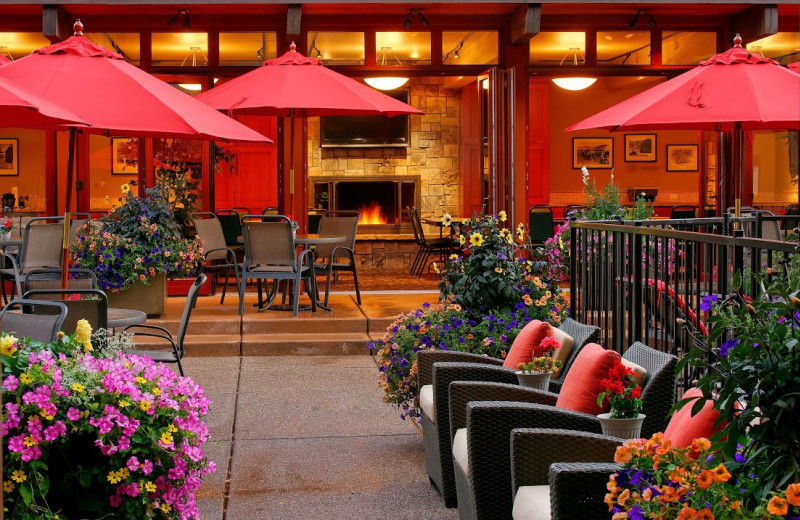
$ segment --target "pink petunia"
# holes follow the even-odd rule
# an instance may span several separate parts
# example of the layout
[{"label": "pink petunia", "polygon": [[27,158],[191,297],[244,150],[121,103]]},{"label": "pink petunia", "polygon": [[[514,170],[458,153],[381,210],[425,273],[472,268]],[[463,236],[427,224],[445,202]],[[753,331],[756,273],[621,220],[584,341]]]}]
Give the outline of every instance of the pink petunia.
[{"label": "pink petunia", "polygon": [[66,415],[69,420],[75,421],[79,420],[80,416],[80,411],[74,407],[70,407]]},{"label": "pink petunia", "polygon": [[18,378],[12,375],[8,375],[3,382],[3,387],[10,392],[12,392],[18,388],[19,382]]}]

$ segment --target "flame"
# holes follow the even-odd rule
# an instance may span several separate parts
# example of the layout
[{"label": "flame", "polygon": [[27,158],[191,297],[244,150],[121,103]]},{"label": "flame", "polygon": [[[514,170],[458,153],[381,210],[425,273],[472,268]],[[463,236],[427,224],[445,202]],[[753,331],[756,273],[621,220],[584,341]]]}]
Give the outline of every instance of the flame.
[{"label": "flame", "polygon": [[359,225],[374,225],[387,224],[386,218],[382,215],[381,210],[382,208],[378,202],[373,201],[365,206],[359,206],[358,210],[362,213],[359,221]]}]

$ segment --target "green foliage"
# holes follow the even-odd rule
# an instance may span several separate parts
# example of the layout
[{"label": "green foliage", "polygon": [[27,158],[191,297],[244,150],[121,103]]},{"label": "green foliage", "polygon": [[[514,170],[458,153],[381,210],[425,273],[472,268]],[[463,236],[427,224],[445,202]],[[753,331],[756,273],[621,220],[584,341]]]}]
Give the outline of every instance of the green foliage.
[{"label": "green foliage", "polygon": [[202,173],[200,165],[190,162],[192,156],[198,154],[199,142],[180,139],[161,139],[159,150],[155,155],[155,172],[156,188],[166,199],[176,222],[185,236],[191,214],[200,210],[199,192]]},{"label": "green foliage", "polygon": [[[789,260],[783,259],[779,269],[769,269],[755,278],[761,290],[759,297],[752,301],[735,294],[718,303],[712,295],[703,301],[712,314],[707,321],[710,331],[707,341],[685,358],[678,367],[688,364],[704,372],[697,384],[706,398],[715,398],[715,406],[720,412],[720,420],[727,423],[721,433],[714,438],[716,449],[721,449],[724,455],[733,460],[738,443],[744,447],[739,464],[731,467],[733,472],[757,475],[752,487],[746,490],[750,498],[761,498],[791,482],[800,482],[800,438],[796,432],[800,420],[800,272],[797,256]],[[736,288],[741,286],[741,277],[737,274],[732,285]]]},{"label": "green foliage", "polygon": [[587,208],[578,216],[578,220],[614,220],[622,218],[628,220],[646,220],[652,216],[654,211],[652,205],[648,205],[643,193],[635,199],[634,207],[625,208],[622,203],[622,196],[618,187],[614,182],[613,169],[610,182],[598,192],[595,180],[589,181],[589,172],[584,166],[583,175],[584,192],[587,200]]}]

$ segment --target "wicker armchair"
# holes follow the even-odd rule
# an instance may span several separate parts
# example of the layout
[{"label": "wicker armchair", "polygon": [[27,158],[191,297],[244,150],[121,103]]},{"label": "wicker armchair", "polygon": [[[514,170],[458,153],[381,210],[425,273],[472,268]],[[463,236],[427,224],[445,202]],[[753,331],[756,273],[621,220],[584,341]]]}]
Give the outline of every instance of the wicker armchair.
[{"label": "wicker armchair", "polygon": [[[511,488],[510,460],[510,433],[515,428],[551,428],[572,430],[599,434],[602,430],[597,416],[554,407],[559,394],[501,383],[487,383],[459,380],[450,384],[450,429],[453,442],[461,429],[465,429],[469,466],[469,473],[454,463],[454,468],[460,517],[466,519],[511,517],[512,497],[503,491]],[[643,366],[648,372],[642,390],[643,412],[647,417],[642,428],[642,436],[649,436],[665,428],[669,411],[675,400],[675,356],[657,351],[637,341],[628,350],[623,357]],[[439,363],[434,366],[435,378],[441,370],[444,374],[457,368],[454,363]],[[491,412],[485,412],[481,406],[490,403]],[[492,416],[485,424],[480,421],[484,415]],[[475,418],[471,415],[476,409],[480,410]]]},{"label": "wicker armchair", "polygon": [[[418,353],[418,389],[430,384],[432,388],[435,412],[432,418],[422,410],[421,416],[427,472],[431,481],[440,492],[447,508],[457,506],[455,484],[452,469],[451,440],[451,430],[449,424],[449,401],[448,392],[450,381],[477,381],[506,383],[512,385],[519,384],[514,371],[503,367],[503,360],[464,352],[423,350]],[[573,348],[559,378],[550,384],[551,391],[558,392],[568,371],[579,351],[587,344],[598,340],[600,331],[598,327],[585,325],[568,318],[560,324],[559,329],[565,332],[573,338]],[[434,378],[434,363],[446,362],[458,365],[445,372],[438,372]]]}]

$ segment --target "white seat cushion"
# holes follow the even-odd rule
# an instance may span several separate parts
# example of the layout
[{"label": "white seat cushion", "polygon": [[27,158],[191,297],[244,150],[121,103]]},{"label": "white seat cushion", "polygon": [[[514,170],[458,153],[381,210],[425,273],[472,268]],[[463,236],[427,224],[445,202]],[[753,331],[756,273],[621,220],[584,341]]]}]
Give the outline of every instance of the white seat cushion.
[{"label": "white seat cushion", "polygon": [[621,362],[623,365],[634,373],[633,378],[634,382],[638,385],[641,386],[644,382],[647,376],[647,372],[645,368],[635,363],[622,357]]},{"label": "white seat cushion", "polygon": [[467,450],[467,432],[465,427],[461,429],[458,429],[453,440],[453,446],[452,450],[454,459],[459,465],[467,477],[469,477],[468,448]]},{"label": "white seat cushion", "polygon": [[425,385],[421,387],[419,394],[419,404],[421,409],[425,414],[434,424],[436,423],[434,403],[433,400],[433,385]]},{"label": "white seat cushion", "polygon": [[560,348],[555,350],[552,354],[553,358],[562,362],[562,368],[554,369],[552,376],[553,379],[557,379],[560,375],[569,357],[574,342],[573,338],[563,331],[554,327],[553,329],[553,336],[558,341]]},{"label": "white seat cushion", "polygon": [[518,490],[514,502],[512,513],[513,520],[551,520],[550,490],[549,485],[539,485],[537,486],[521,486]]}]

